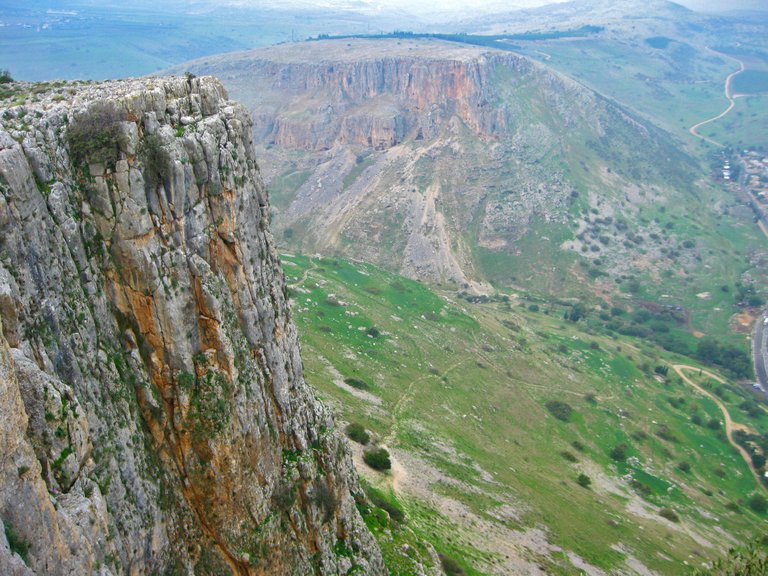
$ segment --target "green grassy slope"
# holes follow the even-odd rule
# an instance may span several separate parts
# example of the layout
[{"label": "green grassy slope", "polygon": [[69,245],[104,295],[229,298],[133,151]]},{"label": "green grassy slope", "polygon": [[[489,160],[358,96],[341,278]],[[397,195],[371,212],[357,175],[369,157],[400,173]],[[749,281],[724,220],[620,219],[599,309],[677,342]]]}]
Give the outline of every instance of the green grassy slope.
[{"label": "green grassy slope", "polygon": [[[367,520],[379,535],[395,573],[412,573],[414,561],[435,562],[417,542],[428,541],[471,574],[506,573],[515,557],[541,564],[555,574],[576,574],[580,559],[606,570],[626,571],[634,558],[663,574],[680,574],[686,561],[693,566],[714,556],[730,542],[743,541],[758,534],[767,518],[751,511],[745,501],[759,489],[740,455],[725,441],[716,404],[687,388],[677,377],[653,374],[672,357],[646,342],[608,332],[598,318],[598,310],[587,309],[587,318],[576,323],[562,320],[568,306],[544,299],[533,304],[518,295],[475,304],[364,264],[285,255],[283,262],[291,287],[294,318],[299,326],[306,377],[344,421],[358,421],[394,453],[395,475],[383,475],[358,464],[388,502],[398,499],[408,518],[396,529],[366,508]],[[736,420],[762,431],[768,422],[764,412],[752,417],[738,407],[747,391],[734,387],[720,391]],[[566,422],[557,419],[545,405],[554,400],[567,404],[572,411]],[[624,444],[626,460],[616,461],[610,452]],[[592,480],[588,489],[576,483],[580,473]],[[556,552],[551,543],[577,555]]]}]

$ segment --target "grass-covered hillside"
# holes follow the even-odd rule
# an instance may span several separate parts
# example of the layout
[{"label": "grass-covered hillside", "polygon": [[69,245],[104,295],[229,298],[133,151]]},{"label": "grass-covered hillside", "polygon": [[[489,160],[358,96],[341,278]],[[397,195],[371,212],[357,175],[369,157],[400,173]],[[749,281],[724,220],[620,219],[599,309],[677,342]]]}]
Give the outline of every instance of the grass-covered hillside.
[{"label": "grass-covered hillside", "polygon": [[[722,553],[725,548],[761,534],[766,523],[764,492],[743,457],[728,441],[720,401],[743,431],[737,434],[742,440],[751,433],[750,451],[758,455],[768,419],[765,408],[749,387],[715,381],[691,359],[674,356],[640,338],[620,335],[612,321],[619,319],[623,326],[643,326],[641,307],[629,296],[608,310],[513,294],[472,302],[364,264],[284,254],[282,261],[290,284],[294,318],[299,327],[306,377],[337,414],[337,425],[358,424],[350,432],[359,442],[370,438],[366,447],[354,442],[357,466],[366,478],[375,506],[360,505],[369,525],[377,532],[394,574],[415,574],[417,564],[427,567],[441,563],[450,574],[536,573],[537,566],[553,574],[576,574],[589,565],[593,573],[645,573],[643,566],[663,574],[680,574]],[[383,446],[391,452],[392,470],[379,473],[362,462],[363,451]],[[692,383],[682,382],[672,364],[695,365],[685,373]]]}]

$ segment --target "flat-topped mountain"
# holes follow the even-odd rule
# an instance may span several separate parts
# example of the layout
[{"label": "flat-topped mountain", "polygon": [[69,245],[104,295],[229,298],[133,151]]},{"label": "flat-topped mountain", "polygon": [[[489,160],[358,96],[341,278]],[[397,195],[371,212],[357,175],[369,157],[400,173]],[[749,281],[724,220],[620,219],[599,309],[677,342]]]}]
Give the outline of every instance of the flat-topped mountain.
[{"label": "flat-topped mountain", "polygon": [[[344,39],[301,43],[210,58],[185,65],[192,73],[215,73],[253,111],[255,136],[272,196],[276,232],[289,247],[366,259],[418,278],[462,284],[490,280],[503,284],[522,283],[534,273],[550,291],[581,282],[584,273],[573,264],[598,265],[596,274],[604,280],[639,273],[651,260],[657,273],[674,266],[668,255],[685,239],[676,230],[664,231],[665,219],[691,216],[685,202],[695,202],[696,165],[668,135],[571,79],[512,52],[431,39],[396,38],[383,40]],[[669,212],[657,222],[637,223],[659,207]],[[653,234],[652,246],[641,246],[635,235]],[[694,263],[696,254],[689,250],[682,258]]]}]

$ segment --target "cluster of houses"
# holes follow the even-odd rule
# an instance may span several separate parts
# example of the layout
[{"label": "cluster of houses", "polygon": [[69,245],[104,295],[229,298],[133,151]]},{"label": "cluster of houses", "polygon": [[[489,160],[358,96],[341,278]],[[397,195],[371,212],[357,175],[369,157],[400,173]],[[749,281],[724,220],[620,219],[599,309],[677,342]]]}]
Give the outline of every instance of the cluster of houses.
[{"label": "cluster of houses", "polygon": [[744,170],[745,170],[745,186],[750,193],[764,208],[768,208],[768,155],[763,154],[756,151],[748,151],[744,150],[741,156]]}]

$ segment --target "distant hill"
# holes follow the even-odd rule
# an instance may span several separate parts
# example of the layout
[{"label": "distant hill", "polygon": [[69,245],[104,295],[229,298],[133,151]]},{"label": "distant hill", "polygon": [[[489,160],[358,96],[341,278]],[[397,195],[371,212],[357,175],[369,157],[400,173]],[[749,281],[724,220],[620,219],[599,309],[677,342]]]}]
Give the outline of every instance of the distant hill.
[{"label": "distant hill", "polygon": [[511,52],[430,40],[354,40],[349,39],[284,45],[255,51],[212,57],[185,65],[192,73],[218,74],[235,96],[249,105],[255,118],[255,137],[275,208],[274,228],[284,246],[366,259],[413,277],[462,285],[488,281],[503,285],[523,285],[551,292],[577,293],[594,281],[617,291],[626,277],[656,277],[670,269],[695,270],[707,239],[682,223],[708,217],[700,204],[712,191],[697,184],[702,169],[665,133],[576,82]]}]

